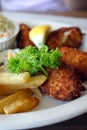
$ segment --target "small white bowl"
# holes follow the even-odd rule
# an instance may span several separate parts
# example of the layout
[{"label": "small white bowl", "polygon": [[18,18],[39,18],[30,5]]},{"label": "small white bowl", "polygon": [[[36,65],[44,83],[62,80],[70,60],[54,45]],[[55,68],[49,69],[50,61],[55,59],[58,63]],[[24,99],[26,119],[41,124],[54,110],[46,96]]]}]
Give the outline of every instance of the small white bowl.
[{"label": "small white bowl", "polygon": [[9,20],[12,24],[14,28],[14,30],[12,34],[11,33],[9,37],[5,39],[0,41],[0,51],[5,50],[3,49],[7,49],[14,48],[15,47],[15,43],[17,35],[19,31],[19,25],[18,24],[14,22]]}]

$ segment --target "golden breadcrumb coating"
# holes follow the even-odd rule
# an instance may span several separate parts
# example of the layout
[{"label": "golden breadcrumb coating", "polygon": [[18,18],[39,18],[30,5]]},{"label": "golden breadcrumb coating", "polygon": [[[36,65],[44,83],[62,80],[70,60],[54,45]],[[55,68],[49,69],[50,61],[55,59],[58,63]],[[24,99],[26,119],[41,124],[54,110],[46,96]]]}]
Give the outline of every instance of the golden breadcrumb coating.
[{"label": "golden breadcrumb coating", "polygon": [[82,84],[77,74],[72,70],[65,66],[61,66],[61,67],[58,68],[60,69],[51,70],[50,68],[49,72],[49,76],[48,79],[45,83],[40,86],[40,88],[43,94],[47,95],[53,98],[61,100],[65,100],[66,101],[74,99],[80,96],[82,89],[83,89]]},{"label": "golden breadcrumb coating", "polygon": [[29,31],[32,29],[30,27],[24,24],[20,24],[20,30],[17,37],[17,47],[19,48],[23,48],[30,45],[34,46],[34,44],[29,38]]},{"label": "golden breadcrumb coating", "polygon": [[71,68],[75,69],[75,70],[79,75],[81,78],[81,79],[85,79],[86,81],[87,77],[87,53],[77,49],[73,48],[65,47],[61,47],[60,50],[62,54],[61,61],[63,63],[66,65],[70,66]]},{"label": "golden breadcrumb coating", "polygon": [[61,28],[50,33],[47,39],[47,43],[50,49],[55,49],[57,47],[65,46],[75,48],[77,48],[81,45],[83,36],[81,32],[80,28],[76,27],[68,27],[70,28],[66,27],[65,28]]}]

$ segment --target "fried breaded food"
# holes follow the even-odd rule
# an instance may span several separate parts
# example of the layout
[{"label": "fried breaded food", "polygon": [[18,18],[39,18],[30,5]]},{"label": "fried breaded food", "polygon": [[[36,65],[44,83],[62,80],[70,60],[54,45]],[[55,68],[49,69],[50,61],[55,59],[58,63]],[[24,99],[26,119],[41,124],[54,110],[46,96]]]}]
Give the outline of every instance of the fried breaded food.
[{"label": "fried breaded food", "polygon": [[28,35],[30,30],[32,29],[28,26],[24,24],[20,24],[20,30],[18,34],[17,38],[16,42],[17,40],[17,47],[19,48],[23,48],[30,45],[34,46],[34,43],[30,40]]},{"label": "fried breaded food", "polygon": [[76,27],[68,27],[70,28],[66,27],[65,28],[61,28],[57,30],[50,33],[47,39],[47,43],[50,49],[55,49],[57,47],[65,46],[74,48],[78,48],[81,44],[83,36],[81,32],[80,28]]},{"label": "fried breaded food", "polygon": [[80,96],[82,88],[83,88],[80,80],[77,74],[72,70],[65,66],[61,66],[61,67],[58,68],[60,69],[50,70],[49,71],[49,77],[47,81],[43,84],[40,87],[41,90],[43,94],[44,94],[56,99],[68,101],[68,100],[72,100]]},{"label": "fried breaded food", "polygon": [[75,69],[75,70],[79,75],[81,78],[81,79],[85,79],[86,81],[87,77],[87,53],[77,49],[73,48],[65,47],[61,47],[60,50],[62,54],[61,61],[63,63],[66,65],[70,66],[71,68]]}]

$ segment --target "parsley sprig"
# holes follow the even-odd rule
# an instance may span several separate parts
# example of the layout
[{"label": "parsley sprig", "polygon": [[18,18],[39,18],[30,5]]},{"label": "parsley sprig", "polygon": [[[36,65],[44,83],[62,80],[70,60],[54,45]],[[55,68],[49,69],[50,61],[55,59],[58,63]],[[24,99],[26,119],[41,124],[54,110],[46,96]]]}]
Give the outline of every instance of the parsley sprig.
[{"label": "parsley sprig", "polygon": [[15,73],[25,72],[26,71],[30,73],[30,75],[34,75],[38,72],[40,71],[41,72],[47,76],[48,76],[48,74],[46,70],[46,68],[50,68],[55,69],[59,67],[61,63],[60,60],[61,56],[61,52],[57,49],[59,48],[57,48],[54,50],[51,49],[50,51],[49,48],[45,45],[43,45],[39,50],[35,47],[33,46],[29,46],[23,49],[17,54],[16,55],[15,57],[11,58],[8,62],[8,68],[10,72]]}]

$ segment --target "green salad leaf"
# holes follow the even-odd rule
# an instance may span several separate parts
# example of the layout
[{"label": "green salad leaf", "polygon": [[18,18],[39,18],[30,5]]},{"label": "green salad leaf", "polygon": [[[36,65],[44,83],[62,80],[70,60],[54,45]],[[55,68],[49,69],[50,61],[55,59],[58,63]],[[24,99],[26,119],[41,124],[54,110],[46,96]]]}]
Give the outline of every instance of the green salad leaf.
[{"label": "green salad leaf", "polygon": [[30,75],[34,75],[38,72],[40,71],[41,72],[47,76],[48,76],[48,74],[46,70],[46,68],[50,68],[55,69],[59,67],[61,63],[60,60],[61,56],[61,52],[60,52],[57,47],[55,50],[50,49],[52,50],[49,50],[48,46],[44,45],[38,50],[36,47],[32,46],[29,46],[23,49],[17,54],[16,55],[15,57],[11,58],[8,62],[8,68],[10,72],[15,73],[25,72],[26,71],[30,73]]}]

